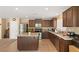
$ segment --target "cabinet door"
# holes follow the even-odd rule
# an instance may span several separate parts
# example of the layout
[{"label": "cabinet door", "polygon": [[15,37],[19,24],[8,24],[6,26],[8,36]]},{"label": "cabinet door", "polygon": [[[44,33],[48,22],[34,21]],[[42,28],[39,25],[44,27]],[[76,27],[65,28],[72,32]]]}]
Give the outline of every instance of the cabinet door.
[{"label": "cabinet door", "polygon": [[62,52],[69,52],[69,44],[70,44],[72,43],[68,40],[65,40],[61,38],[59,42],[60,46],[59,44],[59,51]]},{"label": "cabinet door", "polygon": [[50,40],[53,44],[53,40],[54,38],[50,32],[49,34]]},{"label": "cabinet door", "polygon": [[42,39],[49,39],[48,34],[48,32],[42,32]]},{"label": "cabinet door", "polygon": [[42,20],[42,27],[50,27],[50,20]]},{"label": "cabinet door", "polygon": [[54,45],[55,43],[55,35],[51,33],[49,33],[49,36],[48,36],[50,40]]},{"label": "cabinet door", "polygon": [[59,50],[60,52],[64,52],[64,39],[60,39],[59,42],[60,46],[59,44]]},{"label": "cabinet door", "polygon": [[58,51],[59,51],[59,42],[60,38],[58,37],[56,37],[55,42],[55,46]]},{"label": "cabinet door", "polygon": [[50,26],[53,27],[54,27],[54,20],[50,20]]},{"label": "cabinet door", "polygon": [[48,39],[51,40],[51,35],[48,31]]},{"label": "cabinet door", "polygon": [[66,27],[79,27],[79,7],[77,6],[73,6],[75,7],[72,7],[66,10],[63,14],[63,26]]},{"label": "cabinet door", "polygon": [[52,39],[53,37],[52,42],[55,46],[56,42],[57,36],[53,34],[52,35]]},{"label": "cabinet door", "polygon": [[78,28],[79,26],[79,7],[77,7],[77,21],[76,22]]},{"label": "cabinet door", "polygon": [[57,18],[52,18],[50,21],[50,26],[56,28],[57,24]]},{"label": "cabinet door", "polygon": [[17,48],[20,50],[37,50],[38,48],[39,40],[35,37],[18,37],[17,42]]},{"label": "cabinet door", "polygon": [[72,27],[73,25],[73,11],[72,7],[68,9],[67,12],[67,25],[68,27]]},{"label": "cabinet door", "polygon": [[29,26],[31,27],[35,27],[35,20],[29,20]]},{"label": "cabinet door", "polygon": [[67,12],[65,12],[67,11],[63,12],[63,26],[66,27],[67,27]]}]

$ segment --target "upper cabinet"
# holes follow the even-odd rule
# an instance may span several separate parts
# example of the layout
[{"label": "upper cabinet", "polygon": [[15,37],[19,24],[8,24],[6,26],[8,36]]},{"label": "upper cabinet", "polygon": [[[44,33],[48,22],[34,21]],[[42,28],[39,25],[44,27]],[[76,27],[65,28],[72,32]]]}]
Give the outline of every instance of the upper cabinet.
[{"label": "upper cabinet", "polygon": [[53,27],[54,25],[54,20],[52,18],[50,21],[50,26]]},{"label": "upper cabinet", "polygon": [[65,12],[67,11],[63,12],[63,26],[66,27],[67,25],[67,12]]},{"label": "upper cabinet", "polygon": [[[38,19],[34,20],[29,20],[29,27],[35,27],[36,22],[37,23],[39,23],[43,26],[41,27],[50,27],[50,20],[45,20]],[[53,22],[52,21],[52,23],[53,23]]]},{"label": "upper cabinet", "polygon": [[50,20],[42,20],[42,27],[50,27]]},{"label": "upper cabinet", "polygon": [[41,25],[42,20],[40,19],[35,19],[35,23],[40,23]]},{"label": "upper cabinet", "polygon": [[73,8],[72,7],[68,9],[67,12],[67,19],[66,17],[67,21],[67,25],[68,27],[72,27],[73,25]]},{"label": "upper cabinet", "polygon": [[63,12],[63,26],[66,27],[78,27],[79,25],[79,16],[78,18],[79,12],[79,7],[77,6],[73,6],[75,7],[70,7],[70,8]]},{"label": "upper cabinet", "polygon": [[56,28],[57,24],[57,18],[52,18],[50,21],[50,26]]},{"label": "upper cabinet", "polygon": [[35,20],[29,20],[29,26],[31,27],[35,27]]},{"label": "upper cabinet", "polygon": [[76,14],[78,18],[77,19],[76,21],[77,25],[75,26],[79,26],[79,6],[78,8],[78,12],[75,12],[78,14]]}]

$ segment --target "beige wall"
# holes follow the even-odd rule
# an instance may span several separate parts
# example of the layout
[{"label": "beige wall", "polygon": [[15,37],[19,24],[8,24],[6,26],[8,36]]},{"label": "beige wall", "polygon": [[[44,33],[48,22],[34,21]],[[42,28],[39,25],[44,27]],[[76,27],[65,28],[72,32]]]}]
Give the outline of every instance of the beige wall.
[{"label": "beige wall", "polygon": [[0,39],[2,39],[2,19],[0,17]]},{"label": "beige wall", "polygon": [[57,28],[61,29],[63,26],[62,27],[63,24],[62,19],[62,15],[58,15],[57,18]]},{"label": "beige wall", "polygon": [[4,18],[2,18],[2,36],[4,39],[4,35],[6,30],[6,19]]},{"label": "beige wall", "polygon": [[57,16],[57,29],[62,31],[66,31],[66,27],[63,27],[63,21],[62,14],[61,14]]},{"label": "beige wall", "polygon": [[6,18],[6,29],[10,28],[9,27],[9,18]]},{"label": "beige wall", "polygon": [[0,18],[0,25],[1,23],[0,28],[0,38],[1,40],[4,36],[5,31],[6,27],[6,20],[2,18]]}]

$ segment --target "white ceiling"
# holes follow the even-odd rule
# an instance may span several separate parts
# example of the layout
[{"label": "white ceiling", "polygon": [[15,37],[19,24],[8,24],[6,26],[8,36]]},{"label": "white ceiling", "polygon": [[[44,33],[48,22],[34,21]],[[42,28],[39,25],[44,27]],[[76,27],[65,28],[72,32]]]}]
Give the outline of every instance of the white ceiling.
[{"label": "white ceiling", "polygon": [[[48,18],[53,17],[60,14],[61,13],[65,10],[71,6],[0,6],[0,17],[20,17],[25,18],[25,16],[29,16],[26,18],[42,18],[43,17]],[[45,8],[48,8],[48,10],[45,10]],[[18,10],[15,9],[18,8]]]}]

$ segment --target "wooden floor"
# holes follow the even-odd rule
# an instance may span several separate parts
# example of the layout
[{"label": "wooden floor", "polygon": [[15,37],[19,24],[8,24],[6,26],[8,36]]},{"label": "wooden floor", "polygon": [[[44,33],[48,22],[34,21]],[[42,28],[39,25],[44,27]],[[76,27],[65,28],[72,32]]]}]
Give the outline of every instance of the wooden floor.
[{"label": "wooden floor", "polygon": [[[33,51],[36,52],[56,52],[57,51],[53,44],[51,43],[49,39],[43,39],[39,41],[39,47],[37,51]],[[19,52],[17,48],[17,41],[15,39],[15,41],[11,43],[7,46],[3,47],[0,47],[0,52]],[[28,52],[29,51],[25,51],[23,52]],[[4,45],[6,45],[5,43]],[[24,51],[20,51],[22,52]],[[7,42],[8,44],[8,41]]]},{"label": "wooden floor", "polygon": [[69,45],[69,52],[79,52],[79,48],[73,45]]},{"label": "wooden floor", "polygon": [[42,51],[45,52],[43,51],[48,52],[56,52],[57,50],[56,49],[49,39],[44,39],[39,41],[39,46],[38,51]]},{"label": "wooden floor", "polygon": [[[17,41],[14,39],[4,39],[0,40],[0,52],[57,52],[56,48],[54,46],[50,41],[49,39],[45,39],[39,40],[39,47],[37,51],[19,51],[17,48]],[[69,48],[69,52],[79,52],[79,48],[75,47],[74,45],[70,45]]]}]

